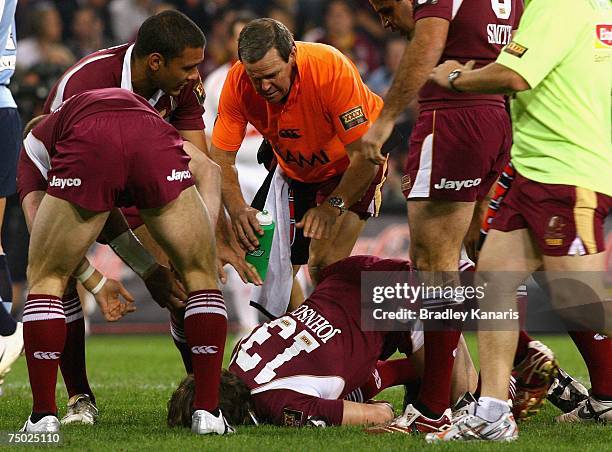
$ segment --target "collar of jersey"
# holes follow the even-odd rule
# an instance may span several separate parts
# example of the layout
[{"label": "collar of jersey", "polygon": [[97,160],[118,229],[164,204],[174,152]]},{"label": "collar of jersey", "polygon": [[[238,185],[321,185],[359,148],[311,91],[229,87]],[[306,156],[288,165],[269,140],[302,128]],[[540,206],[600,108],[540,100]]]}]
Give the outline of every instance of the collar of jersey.
[{"label": "collar of jersey", "polygon": [[300,85],[301,77],[301,71],[306,61],[302,57],[300,52],[296,42],[296,72],[295,77],[291,86],[290,92],[287,100],[284,105],[284,109],[296,102],[299,94]]},{"label": "collar of jersey", "polygon": [[[131,80],[131,55],[133,50],[134,44],[131,44],[126,51],[123,62],[121,78],[121,88],[134,92]],[[158,90],[147,102],[154,108],[159,100],[164,94],[162,90]]]}]

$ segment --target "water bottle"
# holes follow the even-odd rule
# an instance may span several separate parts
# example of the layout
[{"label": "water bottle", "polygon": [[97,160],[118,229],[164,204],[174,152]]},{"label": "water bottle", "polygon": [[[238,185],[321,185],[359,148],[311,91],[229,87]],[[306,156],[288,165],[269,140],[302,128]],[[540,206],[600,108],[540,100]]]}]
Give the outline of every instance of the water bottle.
[{"label": "water bottle", "polygon": [[259,242],[259,247],[252,251],[247,252],[246,257],[246,261],[254,266],[262,280],[266,278],[275,225],[272,216],[265,210],[256,214],[256,217],[264,233],[258,238]]}]

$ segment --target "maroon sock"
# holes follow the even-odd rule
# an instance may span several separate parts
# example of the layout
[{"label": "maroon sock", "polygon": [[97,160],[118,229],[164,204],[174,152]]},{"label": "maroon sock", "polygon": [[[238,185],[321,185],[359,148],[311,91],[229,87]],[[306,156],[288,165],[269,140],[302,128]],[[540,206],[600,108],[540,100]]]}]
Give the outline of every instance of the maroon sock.
[{"label": "maroon sock", "polygon": [[218,407],[219,388],[222,362],[227,329],[227,316],[223,296],[219,290],[203,290],[190,293],[185,312],[184,325],[185,335],[190,348],[195,382],[195,395],[193,405],[195,410],[202,409],[211,412]]},{"label": "maroon sock", "polygon": [[33,397],[33,413],[58,413],[55,398],[55,390],[57,378],[57,369],[64,346],[66,337],[66,330],[64,309],[60,298],[55,296],[40,294],[29,294],[25,306],[23,316],[25,350],[30,383]]},{"label": "maroon sock", "polygon": [[521,330],[519,334],[517,347],[514,359],[514,366],[518,365],[518,364],[524,360],[527,355],[529,342],[534,341],[525,331]]},{"label": "maroon sock", "polygon": [[612,339],[606,337],[591,331],[574,331],[569,333],[581,354],[588,368],[592,388],[591,393],[599,399],[608,400],[612,399]]},{"label": "maroon sock", "polygon": [[424,371],[416,407],[428,417],[432,416],[439,417],[450,406],[452,369],[454,362],[454,352],[457,347],[461,332],[456,330],[446,331],[424,331],[425,356]]},{"label": "maroon sock", "polygon": [[477,386],[476,389],[474,393],[475,398],[478,399],[480,396],[482,383],[480,371],[478,374]]},{"label": "maroon sock", "polygon": [[88,394],[94,403],[96,402],[88,381],[86,369],[85,346],[85,327],[82,309],[78,294],[76,291],[69,294],[65,294],[62,300],[66,317],[66,343],[60,361],[60,368],[66,387],[69,397],[79,394]]},{"label": "maroon sock", "polygon": [[375,396],[386,388],[403,384],[412,384],[420,381],[420,377],[410,362],[408,358],[383,361],[378,361],[376,368],[366,383],[360,387],[365,402]]},{"label": "maroon sock", "polygon": [[185,310],[180,310],[180,311],[171,312],[170,317],[170,330],[175,346],[180,354],[187,374],[193,374],[193,369],[190,349],[185,338],[184,325],[184,320]]}]

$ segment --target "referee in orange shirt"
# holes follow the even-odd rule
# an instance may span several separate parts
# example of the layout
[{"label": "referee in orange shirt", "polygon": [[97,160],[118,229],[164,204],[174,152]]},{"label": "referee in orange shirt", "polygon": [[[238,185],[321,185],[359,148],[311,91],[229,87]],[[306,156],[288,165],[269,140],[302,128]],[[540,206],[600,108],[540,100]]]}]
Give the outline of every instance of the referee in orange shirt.
[{"label": "referee in orange shirt", "polygon": [[380,193],[386,167],[368,161],[363,155],[361,138],[379,114],[383,104],[382,99],[367,88],[353,63],[336,49],[327,45],[294,41],[290,31],[281,23],[271,18],[252,20],[241,32],[238,43],[239,61],[230,69],[220,97],[218,113],[213,132],[211,156],[221,166],[223,180],[222,187],[223,199],[238,239],[247,250],[254,250],[258,245],[258,236],[262,231],[256,218],[257,210],[246,203],[242,197],[235,167],[236,154],[244,137],[247,123],[251,123],[272,146],[277,163],[289,179],[294,196],[296,232],[291,251],[292,263],[296,272],[300,265],[308,263],[311,277],[316,284],[320,269],[349,255],[368,217],[377,215],[381,198]]}]

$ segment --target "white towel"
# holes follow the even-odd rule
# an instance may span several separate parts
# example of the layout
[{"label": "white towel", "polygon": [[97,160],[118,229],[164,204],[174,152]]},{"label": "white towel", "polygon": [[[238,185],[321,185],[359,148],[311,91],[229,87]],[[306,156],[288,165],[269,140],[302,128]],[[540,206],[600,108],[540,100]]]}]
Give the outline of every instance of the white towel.
[{"label": "white towel", "polygon": [[265,208],[274,219],[275,227],[268,268],[267,275],[263,285],[253,290],[251,304],[270,317],[276,318],[285,314],[289,304],[293,280],[293,276],[290,253],[290,223],[289,200],[289,185],[288,180],[281,168],[277,165],[265,203]]}]

